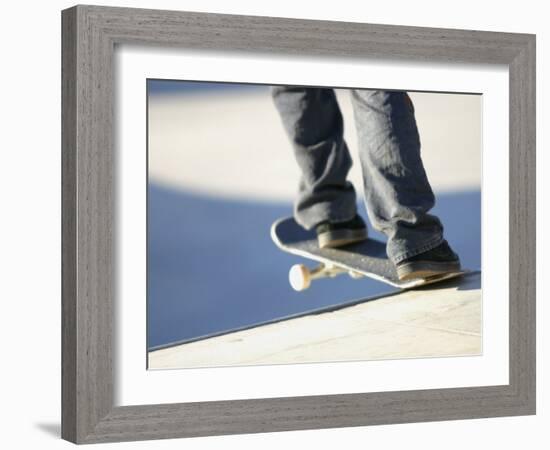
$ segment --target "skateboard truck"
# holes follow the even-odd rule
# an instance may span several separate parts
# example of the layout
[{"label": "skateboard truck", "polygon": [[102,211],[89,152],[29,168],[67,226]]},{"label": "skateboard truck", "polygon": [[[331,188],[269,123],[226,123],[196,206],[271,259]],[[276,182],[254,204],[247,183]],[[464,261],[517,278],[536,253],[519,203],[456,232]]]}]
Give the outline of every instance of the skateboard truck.
[{"label": "skateboard truck", "polygon": [[330,264],[320,263],[316,268],[311,269],[302,264],[296,264],[291,267],[289,271],[289,281],[292,288],[297,291],[302,291],[309,288],[312,280],[317,279],[330,277],[331,278],[346,272],[353,278],[360,278],[365,276],[361,273],[349,270]]}]

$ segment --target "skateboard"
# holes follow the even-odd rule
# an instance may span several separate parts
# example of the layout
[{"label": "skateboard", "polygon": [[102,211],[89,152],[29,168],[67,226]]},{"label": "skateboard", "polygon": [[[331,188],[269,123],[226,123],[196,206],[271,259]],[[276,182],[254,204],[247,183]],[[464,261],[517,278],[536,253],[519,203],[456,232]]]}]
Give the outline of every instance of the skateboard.
[{"label": "skateboard", "polygon": [[289,282],[293,289],[300,291],[307,289],[313,280],[335,276],[347,273],[353,278],[359,278],[368,277],[388,284],[403,290],[419,287],[464,275],[467,271],[462,271],[433,276],[428,278],[422,278],[400,281],[393,265],[387,257],[385,243],[369,238],[361,242],[337,248],[319,248],[315,231],[302,228],[293,218],[282,218],[273,223],[271,230],[271,238],[280,249],[288,253],[296,255],[318,262],[318,266],[312,269],[302,264],[294,264],[289,271]]}]

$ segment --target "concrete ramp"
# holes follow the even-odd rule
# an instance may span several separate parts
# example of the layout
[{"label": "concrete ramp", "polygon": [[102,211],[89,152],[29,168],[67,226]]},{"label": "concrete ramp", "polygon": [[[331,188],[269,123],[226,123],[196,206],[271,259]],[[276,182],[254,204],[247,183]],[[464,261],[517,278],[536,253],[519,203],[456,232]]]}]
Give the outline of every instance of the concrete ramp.
[{"label": "concrete ramp", "polygon": [[481,318],[481,273],[473,272],[461,278],[415,290],[369,299],[337,309],[323,310],[315,313],[196,341],[177,345],[149,352],[148,369],[164,369],[223,366],[296,363],[429,357],[477,355],[482,353]]}]

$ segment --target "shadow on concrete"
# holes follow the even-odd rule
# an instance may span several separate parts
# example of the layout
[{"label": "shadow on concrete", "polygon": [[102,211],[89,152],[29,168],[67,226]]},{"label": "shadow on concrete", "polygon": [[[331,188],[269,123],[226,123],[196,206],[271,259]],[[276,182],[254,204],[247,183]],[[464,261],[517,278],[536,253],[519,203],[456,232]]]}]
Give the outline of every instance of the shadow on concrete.
[{"label": "shadow on concrete", "polygon": [[470,274],[468,274],[461,280],[456,287],[458,291],[481,290],[481,271],[475,271]]},{"label": "shadow on concrete", "polygon": [[481,288],[481,270],[472,270],[461,276],[444,281],[439,282],[434,284],[430,284],[422,287],[415,288],[416,291],[432,291],[440,289],[454,288],[459,291],[480,290]]},{"label": "shadow on concrete", "polygon": [[[362,298],[393,292],[395,288],[371,279],[353,280],[346,276],[316,281],[308,291],[294,292],[288,284],[287,274],[291,265],[300,262],[309,263],[298,257],[281,252],[272,242],[269,234],[270,226],[278,217],[291,215],[291,204],[263,203],[254,201],[223,199],[163,187],[150,183],[148,193],[148,316],[148,348],[156,347],[243,327]],[[480,191],[437,195],[437,204],[433,211],[440,217],[445,227],[446,238],[459,254],[464,267],[475,269],[480,267],[481,212]],[[380,233],[370,232],[372,237],[385,240]],[[362,204],[359,211],[366,217]]]}]

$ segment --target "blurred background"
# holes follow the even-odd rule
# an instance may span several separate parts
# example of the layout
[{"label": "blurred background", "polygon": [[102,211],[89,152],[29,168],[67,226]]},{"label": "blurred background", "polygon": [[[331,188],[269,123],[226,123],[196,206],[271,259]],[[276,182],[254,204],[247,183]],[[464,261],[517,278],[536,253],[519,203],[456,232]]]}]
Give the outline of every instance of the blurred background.
[{"label": "blurred background", "polygon": [[[148,80],[147,336],[149,350],[278,319],[324,307],[393,291],[391,286],[369,279],[353,280],[346,276],[315,281],[307,291],[294,292],[287,280],[289,266],[298,262],[315,265],[300,258],[282,252],[272,243],[269,232],[271,225],[277,218],[292,215],[292,204],[298,185],[299,172],[289,142],[271,98],[269,86],[158,80]],[[443,221],[446,239],[460,256],[464,268],[481,269],[481,96],[473,95],[411,92],[421,139],[423,161],[436,197],[434,212]],[[362,184],[349,90],[336,90],[345,123],[345,137],[355,162],[349,177],[357,189],[359,212],[367,218],[362,196]],[[369,229],[370,236],[385,241],[384,235]]]}]

